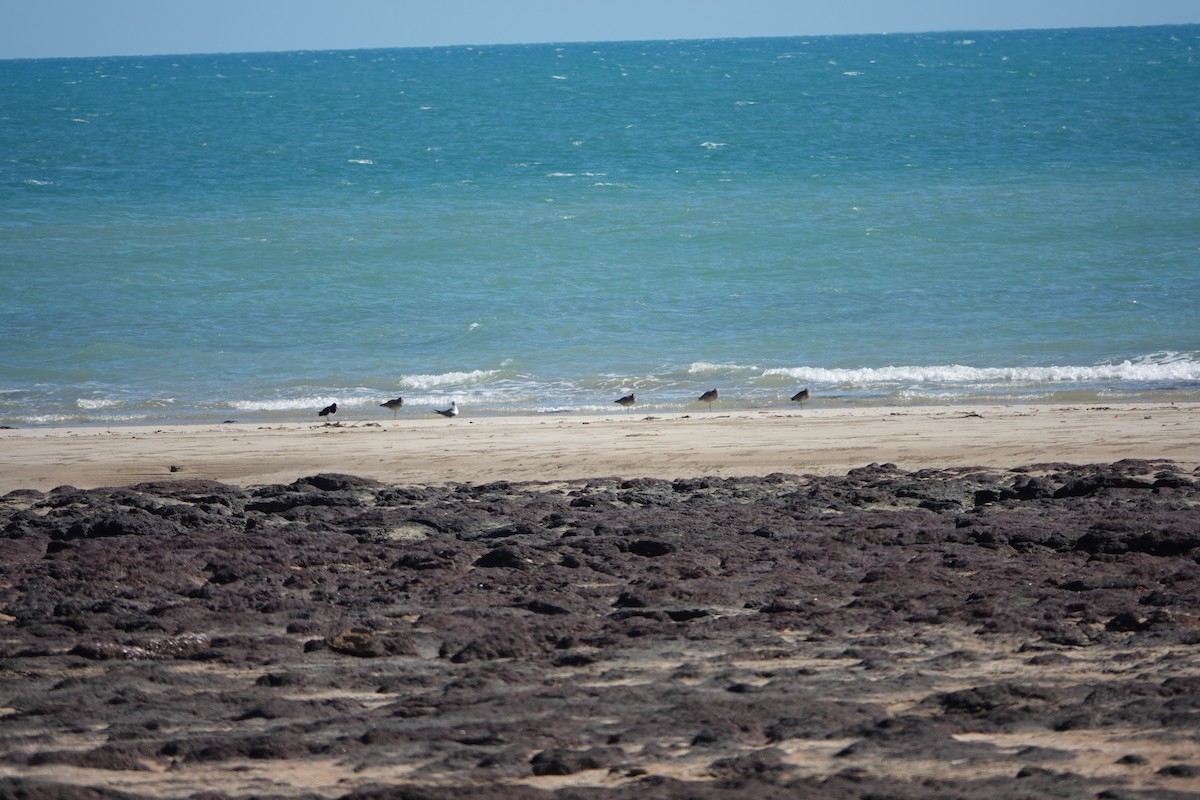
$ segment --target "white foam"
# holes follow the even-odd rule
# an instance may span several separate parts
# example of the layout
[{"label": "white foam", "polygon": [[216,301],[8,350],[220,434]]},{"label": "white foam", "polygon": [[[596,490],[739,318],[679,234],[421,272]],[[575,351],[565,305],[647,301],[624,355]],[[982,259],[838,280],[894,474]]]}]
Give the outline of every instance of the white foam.
[{"label": "white foam", "polygon": [[75,401],[78,408],[89,410],[95,410],[118,407],[124,405],[123,401],[105,398],[80,398]]},{"label": "white foam", "polygon": [[891,366],[875,368],[841,369],[802,367],[763,370],[763,377],[781,376],[800,381],[840,386],[863,386],[929,384],[962,386],[967,385],[1026,384],[1060,383],[1200,381],[1200,363],[1183,354],[1162,353],[1114,363],[1089,366],[1060,365],[1037,367],[974,367],[962,365],[906,366]]},{"label": "white foam", "polygon": [[686,371],[691,374],[715,372],[744,371],[756,370],[760,368],[754,365],[722,364],[700,361],[692,363]]},{"label": "white foam", "polygon": [[274,399],[238,400],[230,401],[229,405],[233,410],[250,412],[271,411],[292,411],[313,408],[320,408],[336,401],[332,396],[311,396],[307,397],[281,398]]},{"label": "white foam", "polygon": [[421,390],[427,390],[440,387],[482,382],[499,374],[496,370],[475,370],[468,372],[450,372],[434,375],[404,375],[399,381],[400,387]]}]

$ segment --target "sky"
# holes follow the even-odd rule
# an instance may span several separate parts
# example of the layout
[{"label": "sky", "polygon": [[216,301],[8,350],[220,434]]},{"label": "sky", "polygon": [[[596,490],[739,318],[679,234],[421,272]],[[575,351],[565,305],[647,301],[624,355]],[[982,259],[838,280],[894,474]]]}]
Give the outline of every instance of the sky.
[{"label": "sky", "polygon": [[1200,23],[1200,3],[1195,0],[0,0],[0,59],[344,49],[559,42],[707,38],[1123,26]]}]

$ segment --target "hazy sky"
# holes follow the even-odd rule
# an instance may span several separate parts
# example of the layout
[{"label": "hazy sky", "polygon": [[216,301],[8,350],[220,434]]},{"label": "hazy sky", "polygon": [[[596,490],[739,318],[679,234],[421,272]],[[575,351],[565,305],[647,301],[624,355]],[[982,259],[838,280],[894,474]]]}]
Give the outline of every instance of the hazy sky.
[{"label": "hazy sky", "polygon": [[963,30],[1118,26],[1200,23],[1200,3],[1195,0],[0,0],[0,58],[274,51],[304,49],[346,49],[466,44],[673,39]]}]

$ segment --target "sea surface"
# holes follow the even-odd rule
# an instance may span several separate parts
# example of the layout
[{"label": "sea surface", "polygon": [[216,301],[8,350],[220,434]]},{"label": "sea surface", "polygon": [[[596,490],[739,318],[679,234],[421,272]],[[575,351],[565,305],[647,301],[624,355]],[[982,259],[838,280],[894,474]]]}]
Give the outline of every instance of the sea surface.
[{"label": "sea surface", "polygon": [[402,395],[401,419],[458,401],[465,415],[622,412],[613,399],[636,391],[639,412],[708,412],[697,396],[718,387],[721,408],[794,408],[789,396],[809,386],[813,407],[988,402],[1076,403],[1200,401],[1200,26],[1157,27],[0,61],[0,425],[49,425],[312,420],[325,403],[339,402],[342,420],[391,419],[378,403]]}]

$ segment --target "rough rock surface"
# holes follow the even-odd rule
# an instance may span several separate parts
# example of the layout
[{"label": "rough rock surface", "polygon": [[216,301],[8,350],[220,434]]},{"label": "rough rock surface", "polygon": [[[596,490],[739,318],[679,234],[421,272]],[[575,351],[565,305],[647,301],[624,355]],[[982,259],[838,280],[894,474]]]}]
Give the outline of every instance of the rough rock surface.
[{"label": "rough rock surface", "polygon": [[984,467],[912,473],[877,464],[835,477],[772,475],[756,479],[629,480],[435,487],[387,486],[347,475],[318,475],[285,485],[243,488],[202,481],[175,481],[96,490],[19,491],[0,498],[0,797],[27,798],[609,798],[1183,798],[1200,794],[1200,478],[1168,462],[1125,461],[1110,465],[1041,464],[1010,471]]}]

